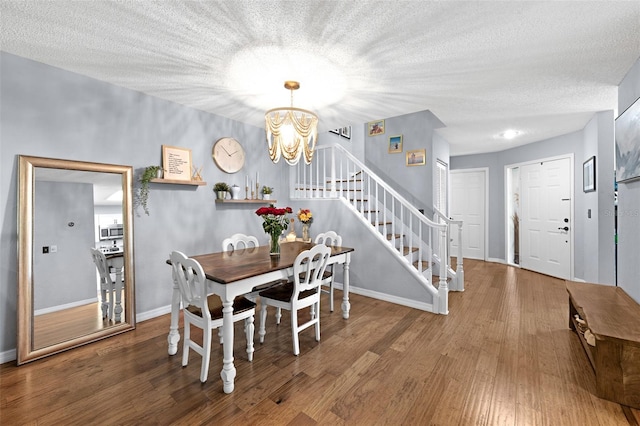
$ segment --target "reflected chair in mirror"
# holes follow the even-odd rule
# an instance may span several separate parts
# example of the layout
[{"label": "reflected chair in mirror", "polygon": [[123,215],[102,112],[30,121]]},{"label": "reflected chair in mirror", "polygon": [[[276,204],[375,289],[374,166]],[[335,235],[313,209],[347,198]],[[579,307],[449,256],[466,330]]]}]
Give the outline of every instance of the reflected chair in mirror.
[{"label": "reflected chair in mirror", "polygon": [[[254,236],[247,235],[239,233],[236,233],[230,237],[223,240],[222,245],[222,251],[232,251],[238,249],[254,247],[258,247],[259,245],[258,239]],[[231,249],[228,248],[231,247]]]},{"label": "reflected chair in mirror", "polygon": [[90,248],[91,254],[99,274],[100,280],[101,307],[103,319],[114,319],[114,309],[117,317],[120,317],[122,310],[120,302],[120,298],[116,291],[116,288],[114,280],[111,275],[109,265],[105,255],[98,249]]},{"label": "reflected chair in mirror", "polygon": [[[329,287],[329,290],[322,289],[321,291],[329,294],[330,300],[330,312],[334,312],[334,276],[333,265],[329,265],[326,270],[323,277],[322,284]],[[342,237],[333,231],[327,231],[327,232],[318,234],[315,239],[315,244],[323,244],[329,246],[342,246]]]},{"label": "reflected chair in mirror", "polygon": [[[320,341],[320,290],[322,279],[331,251],[329,247],[319,244],[308,250],[303,251],[296,257],[293,267],[293,281],[270,288],[259,293],[261,305],[260,316],[260,327],[259,332],[260,342],[263,343],[266,333],[266,326],[267,306],[272,306],[290,311],[294,355],[299,355],[299,332],[311,326],[315,326],[315,333],[316,341]],[[310,307],[310,320],[302,324],[298,325],[298,310]],[[280,317],[276,315],[276,322],[280,324]]]},{"label": "reflected chair in mirror", "polygon": [[[173,277],[179,288],[182,300],[184,323],[184,334],[182,366],[188,366],[189,348],[202,356],[202,361],[200,377],[200,381],[204,383],[207,379],[211,354],[211,347],[212,331],[223,326],[222,300],[216,295],[207,295],[206,278],[201,265],[195,260],[186,256],[181,252],[173,251],[170,256]],[[233,323],[244,319],[244,330],[246,335],[248,360],[252,362],[254,349],[253,343],[254,329],[255,304],[244,297],[237,297],[233,304]],[[191,340],[191,324],[203,330],[202,346]]]}]

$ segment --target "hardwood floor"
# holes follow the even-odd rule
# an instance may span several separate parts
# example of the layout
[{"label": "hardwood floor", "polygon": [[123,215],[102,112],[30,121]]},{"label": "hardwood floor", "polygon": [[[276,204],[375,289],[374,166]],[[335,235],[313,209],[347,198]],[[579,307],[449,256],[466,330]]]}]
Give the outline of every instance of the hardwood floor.
[{"label": "hardwood floor", "polygon": [[12,363],[0,365],[0,424],[122,424],[126,425],[169,424],[279,424],[510,425],[636,425],[640,420],[640,412],[596,397],[594,373],[576,335],[568,329],[568,298],[563,281],[499,264],[465,260],[466,292],[450,294],[450,315],[436,315],[352,294],[351,318],[343,321],[339,307],[340,291],[336,291],[336,312],[328,313],[328,299],[323,295],[321,343],[315,342],[313,330],[305,330],[300,337],[301,356],[293,356],[288,312],[284,312],[281,326],[275,326],[274,310],[270,310],[265,344],[257,344],[253,363],[247,361],[241,323],[236,328],[236,391],[225,396],[219,375],[222,365],[222,348],[214,343],[208,383],[199,384],[200,357],[192,352],[188,367],[181,368],[181,348],[176,356],[167,356],[168,315],[139,323],[136,330],[19,367]]}]

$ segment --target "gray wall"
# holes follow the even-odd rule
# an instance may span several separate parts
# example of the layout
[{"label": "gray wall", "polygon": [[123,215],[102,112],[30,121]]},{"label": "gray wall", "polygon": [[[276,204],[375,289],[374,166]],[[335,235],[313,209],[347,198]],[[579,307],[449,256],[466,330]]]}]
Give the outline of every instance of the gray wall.
[{"label": "gray wall", "polygon": [[[296,210],[309,205],[294,204],[287,198],[291,168],[283,161],[275,165],[268,159],[264,129],[186,107],[12,55],[0,52],[0,199],[4,207],[0,212],[0,358],[8,358],[16,345],[17,270],[17,184],[18,154],[134,166],[135,189],[139,187],[138,179],[144,166],[161,164],[161,145],[171,145],[191,149],[194,165],[202,168],[202,176],[208,186],[196,187],[182,185],[152,184],[149,202],[150,217],[138,209],[134,219],[134,258],[137,314],[147,318],[167,312],[171,300],[172,286],[169,267],[165,263],[170,251],[177,249],[189,254],[197,254],[219,250],[222,239],[236,232],[253,234],[267,242],[260,220],[254,213],[258,205],[215,204],[212,187],[218,180],[244,187],[245,175],[259,171],[262,184],[274,187],[279,206],[290,205]],[[362,273],[367,249],[359,239],[362,229],[351,235],[348,230],[345,240],[357,250],[352,261],[351,285],[364,288],[397,287],[395,279],[402,274],[401,269],[379,262]],[[229,175],[219,170],[210,158],[213,142],[224,136],[234,137],[244,146],[247,156],[245,167],[239,174]],[[352,127],[352,140],[324,134],[319,135],[319,145],[338,142],[362,160],[365,152],[364,127],[360,122]],[[323,204],[312,227],[313,234],[339,223],[342,229],[351,229],[351,215],[336,218],[338,211]],[[425,300],[426,292],[411,287],[406,293]],[[98,208],[96,212],[109,212],[110,208]],[[427,167],[414,168],[426,172]]]},{"label": "gray wall", "polygon": [[[447,156],[440,159],[448,163],[448,143],[441,138],[438,143],[434,143],[434,130],[444,126],[440,120],[429,111],[418,112],[385,119],[385,134],[373,136],[365,136],[365,165],[382,178],[418,209],[424,208],[428,215],[433,205],[433,171],[435,167],[436,157],[433,150],[439,155]],[[406,151],[425,149],[426,153],[426,165],[406,167]],[[403,153],[389,153],[389,136],[403,135]],[[366,129],[367,124],[362,127]]]},{"label": "gray wall", "polygon": [[[618,189],[618,285],[640,303],[640,252],[638,245],[640,238],[640,180],[627,183],[620,183]],[[618,113],[622,112],[635,102],[640,96],[640,58],[630,70],[620,84],[618,90]]]},{"label": "gray wall", "polygon": [[[570,154],[574,155],[574,250],[574,274],[576,278],[591,282],[610,284],[615,282],[614,269],[613,218],[605,212],[613,210],[613,111],[606,111],[596,114],[583,130],[554,138],[495,153],[451,157],[451,170],[485,167],[489,168],[489,201],[488,258],[501,261],[506,261],[505,244],[505,166],[528,162],[539,159]],[[596,193],[582,193],[582,164],[593,155],[596,155],[597,177]],[[587,208],[592,208],[592,219],[587,219]]]},{"label": "gray wall", "polygon": [[[202,177],[208,184],[202,187],[152,184],[149,205],[151,214],[147,217],[139,208],[134,219],[135,277],[137,313],[148,313],[168,307],[171,299],[170,270],[165,263],[170,251],[176,249],[192,254],[218,250],[223,238],[235,232],[243,232],[264,235],[253,206],[216,205],[211,186],[219,180],[244,186],[245,173],[259,172],[263,184],[275,187],[277,196],[286,196],[289,182],[286,163],[273,164],[268,158],[264,130],[112,85],[2,52],[0,59],[0,198],[3,208],[0,215],[0,353],[14,349],[16,345],[17,265],[17,175],[19,154],[84,161],[133,165],[137,188],[142,167],[161,163],[161,148],[163,144],[192,149],[193,164],[202,168]],[[222,136],[232,136],[242,143],[247,155],[245,168],[239,174],[229,175],[219,170],[211,159],[212,144]]]}]

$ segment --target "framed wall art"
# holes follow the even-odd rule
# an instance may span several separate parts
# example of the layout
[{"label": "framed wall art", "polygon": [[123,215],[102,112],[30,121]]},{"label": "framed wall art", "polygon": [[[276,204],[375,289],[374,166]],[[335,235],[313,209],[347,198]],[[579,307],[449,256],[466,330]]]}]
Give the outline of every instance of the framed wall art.
[{"label": "framed wall art", "polygon": [[391,153],[401,153],[403,150],[403,136],[401,135],[398,135],[394,136],[390,136],[389,139],[389,143],[388,152]]},{"label": "framed wall art", "polygon": [[596,181],[595,183],[596,175],[596,158],[597,157],[593,156],[583,163],[583,192],[592,192],[596,190]]},{"label": "framed wall art", "polygon": [[640,97],[631,106],[621,113],[615,121],[615,134],[616,176],[618,182],[625,182],[640,179],[640,124]]},{"label": "framed wall art", "polygon": [[368,123],[368,135],[371,136],[375,136],[380,135],[385,133],[385,121],[383,120],[376,120],[378,121],[373,121]]},{"label": "framed wall art", "polygon": [[189,149],[165,145],[162,145],[162,167],[164,170],[164,179],[175,180],[191,181],[192,157],[191,150]]},{"label": "framed wall art", "polygon": [[345,126],[340,129],[340,136],[350,140],[351,138],[351,126]]},{"label": "framed wall art", "polygon": [[420,149],[418,150],[407,151],[406,156],[406,166],[418,166],[426,164],[426,149]]}]

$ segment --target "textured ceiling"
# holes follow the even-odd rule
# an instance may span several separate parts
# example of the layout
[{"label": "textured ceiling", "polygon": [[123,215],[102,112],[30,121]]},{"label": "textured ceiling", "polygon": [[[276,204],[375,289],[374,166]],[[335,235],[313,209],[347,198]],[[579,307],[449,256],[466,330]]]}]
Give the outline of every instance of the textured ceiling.
[{"label": "textured ceiling", "polygon": [[[320,131],[429,109],[447,126],[437,131],[451,144],[451,155],[497,151],[582,129],[596,111],[617,109],[617,85],[640,55],[640,1],[493,2],[423,1],[111,1],[1,1],[1,50],[260,127],[264,126],[264,110],[289,104],[290,94],[283,87],[284,80],[300,80],[302,88],[294,94],[294,106],[314,110],[320,117]],[[510,127],[523,133],[510,142],[496,136]]]}]

